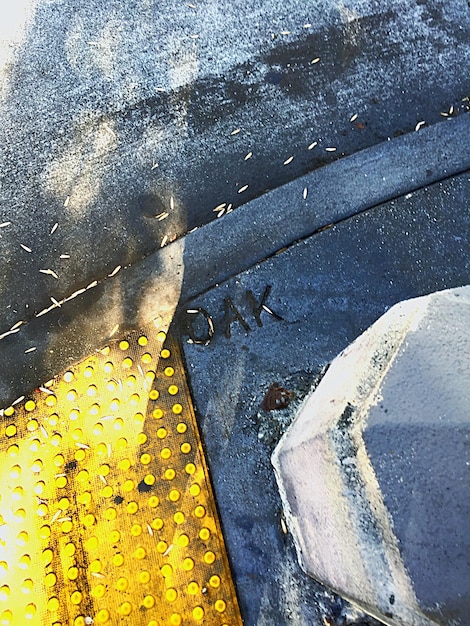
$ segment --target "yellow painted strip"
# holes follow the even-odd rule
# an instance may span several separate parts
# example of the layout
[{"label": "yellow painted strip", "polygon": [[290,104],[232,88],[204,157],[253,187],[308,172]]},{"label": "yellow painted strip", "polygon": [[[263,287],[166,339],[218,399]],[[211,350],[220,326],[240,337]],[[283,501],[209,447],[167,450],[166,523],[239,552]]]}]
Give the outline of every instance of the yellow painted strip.
[{"label": "yellow painted strip", "polygon": [[183,625],[238,626],[242,624],[204,456],[178,346],[152,327],[142,332],[133,332],[73,367],[26,399],[5,411],[0,426],[0,625],[77,626],[126,623],[138,626],[178,626]]}]

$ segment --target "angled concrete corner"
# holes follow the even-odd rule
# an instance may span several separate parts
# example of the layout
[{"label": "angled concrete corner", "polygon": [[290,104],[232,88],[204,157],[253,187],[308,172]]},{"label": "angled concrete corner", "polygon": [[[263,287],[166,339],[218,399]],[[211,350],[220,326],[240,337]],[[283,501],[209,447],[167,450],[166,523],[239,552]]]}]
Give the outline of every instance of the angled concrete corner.
[{"label": "angled concrete corner", "polygon": [[409,300],[394,306],[334,360],[317,389],[306,398],[295,421],[276,448],[272,459],[288,522],[304,570],[390,626],[467,625],[470,614],[470,502],[468,495],[470,464],[470,286]]}]

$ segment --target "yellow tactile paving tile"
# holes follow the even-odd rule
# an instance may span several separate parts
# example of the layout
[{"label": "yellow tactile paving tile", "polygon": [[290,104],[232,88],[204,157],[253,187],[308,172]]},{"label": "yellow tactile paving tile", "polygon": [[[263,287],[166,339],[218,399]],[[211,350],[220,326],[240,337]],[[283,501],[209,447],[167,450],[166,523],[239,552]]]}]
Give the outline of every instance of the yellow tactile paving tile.
[{"label": "yellow tactile paving tile", "polygon": [[238,626],[242,624],[192,404],[177,343],[153,328],[131,333],[78,364],[4,412],[0,425],[0,625],[50,625],[129,624],[141,626],[178,626],[183,625]]}]

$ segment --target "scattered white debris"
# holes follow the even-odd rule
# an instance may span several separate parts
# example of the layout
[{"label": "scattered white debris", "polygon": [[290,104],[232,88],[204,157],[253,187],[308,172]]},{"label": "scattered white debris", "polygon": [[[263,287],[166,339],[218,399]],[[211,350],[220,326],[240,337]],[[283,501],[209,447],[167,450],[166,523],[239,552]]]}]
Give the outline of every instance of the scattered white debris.
[{"label": "scattered white debris", "polygon": [[37,349],[36,347],[32,347],[30,348],[26,350],[25,349],[25,354],[33,352]]},{"label": "scattered white debris", "polygon": [[87,289],[83,288],[76,291],[64,300],[67,301],[71,300],[85,292],[86,290]]},{"label": "scattered white debris", "polygon": [[121,269],[121,265],[118,265],[109,275],[108,273],[108,277],[112,277],[116,275]]},{"label": "scattered white debris", "polygon": [[244,158],[245,161],[249,159],[253,156],[253,152],[250,151]]},{"label": "scattered white debris", "polygon": [[86,288],[86,290],[96,287],[98,285],[98,281],[96,280],[94,281],[92,281]]},{"label": "scattered white debris", "polygon": [[315,58],[310,62],[311,64],[315,64],[319,62],[320,61],[320,57],[317,57]]},{"label": "scattered white debris", "polygon": [[54,514],[51,519],[49,523],[49,525],[51,525],[59,518],[62,513],[62,510],[60,509],[58,509]]},{"label": "scattered white debris", "polygon": [[168,555],[170,553],[174,546],[174,544],[170,544],[167,549],[162,555],[164,557]]},{"label": "scattered white debris", "polygon": [[335,147],[326,147],[325,150],[329,152],[333,152],[337,150],[337,148]]},{"label": "scattered white debris", "polygon": [[32,251],[32,249],[25,245],[20,243],[20,245],[26,252],[31,253]]},{"label": "scattered white debris", "polygon": [[24,397],[26,396],[22,395],[13,402],[12,401],[12,406],[13,406],[21,402],[26,398]]},{"label": "scattered white debris", "polygon": [[349,121],[352,123],[353,122],[358,118],[358,113],[354,113],[356,114],[352,115]]},{"label": "scattered white debris", "polygon": [[156,162],[155,161],[152,165],[151,169],[152,171],[156,169],[157,168],[159,164]]},{"label": "scattered white debris", "polygon": [[59,225],[57,222],[56,222],[51,229],[50,234],[50,235],[54,234],[57,229]]},{"label": "scattered white debris", "polygon": [[287,165],[291,163],[294,159],[293,155],[292,157],[291,155],[289,158],[284,161],[283,165]]},{"label": "scattered white debris", "polygon": [[305,200],[307,197],[308,193],[308,189],[306,186],[303,191],[303,199]]},{"label": "scattered white debris", "polygon": [[70,255],[66,254],[61,254],[60,257],[60,259],[70,259]]},{"label": "scattered white debris", "polygon": [[426,123],[425,121],[420,121],[416,124],[415,129],[415,131],[419,131]]},{"label": "scattered white debris", "polygon": [[167,212],[163,212],[159,214],[156,217],[158,221],[161,221],[165,219],[169,216],[169,213]]},{"label": "scattered white debris", "polygon": [[164,247],[166,244],[168,240],[168,235],[165,235],[162,240],[162,243],[161,241],[160,247]]},{"label": "scattered white debris", "polygon": [[233,130],[230,134],[233,136],[239,134],[241,130],[241,128],[236,128],[238,129]]},{"label": "scattered white debris", "polygon": [[57,273],[50,269],[41,269],[38,271],[44,274],[49,275],[50,275],[57,279],[59,278],[57,274]]},{"label": "scattered white debris", "polygon": [[241,193],[245,191],[246,191],[247,187],[248,189],[248,184],[243,186],[239,189],[238,189],[237,193]]},{"label": "scattered white debris", "polygon": [[310,150],[311,150],[319,144],[317,143],[319,142],[315,141],[309,145],[307,149]]},{"label": "scattered white debris", "polygon": [[6,221],[8,222],[4,222],[0,224],[0,228],[4,228],[12,224],[11,223],[10,221]]},{"label": "scattered white debris", "polygon": [[14,334],[20,331],[20,328],[15,328],[17,329],[7,331],[0,335],[0,340],[1,340],[11,334]]},{"label": "scattered white debris", "polygon": [[68,207],[70,200],[70,196],[68,195],[65,200],[63,205],[66,209]]},{"label": "scattered white debris", "polygon": [[61,303],[58,301],[52,296],[50,296],[50,299],[56,307],[61,307]]}]

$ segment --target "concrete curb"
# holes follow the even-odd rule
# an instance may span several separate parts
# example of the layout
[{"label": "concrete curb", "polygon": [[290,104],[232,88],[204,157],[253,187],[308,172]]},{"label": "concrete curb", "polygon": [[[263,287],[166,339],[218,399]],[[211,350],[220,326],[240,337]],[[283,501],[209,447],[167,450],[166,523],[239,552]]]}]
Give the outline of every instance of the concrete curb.
[{"label": "concrete curb", "polygon": [[335,359],[317,389],[307,397],[294,422],[277,447],[272,458],[288,522],[296,544],[299,559],[304,570],[389,626],[466,625],[470,609],[468,548],[470,535],[468,497],[468,440],[470,433],[468,410],[470,383],[468,361],[470,306],[470,286],[435,293],[395,305]]},{"label": "concrete curb", "polygon": [[328,225],[345,219],[390,199],[470,169],[470,155],[461,136],[470,134],[470,113],[373,147],[335,162],[274,190],[154,253],[141,262],[98,284],[94,284],[76,297],[67,299],[44,315],[28,320],[1,340],[2,360],[0,367],[0,406],[6,406],[21,394],[41,384],[68,365],[108,342],[117,331],[145,323],[160,316],[171,316],[178,302],[182,303],[284,248],[299,239],[307,237]]}]

